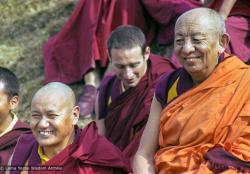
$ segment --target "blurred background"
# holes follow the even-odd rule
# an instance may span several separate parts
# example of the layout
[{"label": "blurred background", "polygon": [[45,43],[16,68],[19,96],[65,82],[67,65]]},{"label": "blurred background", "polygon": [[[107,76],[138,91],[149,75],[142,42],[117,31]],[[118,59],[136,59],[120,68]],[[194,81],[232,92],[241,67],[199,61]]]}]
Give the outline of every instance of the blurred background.
[{"label": "blurred background", "polygon": [[[30,102],[35,91],[43,85],[44,71],[43,61],[41,55],[41,47],[48,39],[50,37],[57,33],[64,24],[72,12],[77,0],[0,0],[0,66],[6,67],[12,70],[18,77],[21,83],[20,102],[18,110],[17,109],[18,117],[22,120],[28,122],[28,118],[30,113]],[[81,82],[71,85],[71,86],[78,96],[82,90],[83,84]],[[86,121],[91,121],[87,119]]]}]

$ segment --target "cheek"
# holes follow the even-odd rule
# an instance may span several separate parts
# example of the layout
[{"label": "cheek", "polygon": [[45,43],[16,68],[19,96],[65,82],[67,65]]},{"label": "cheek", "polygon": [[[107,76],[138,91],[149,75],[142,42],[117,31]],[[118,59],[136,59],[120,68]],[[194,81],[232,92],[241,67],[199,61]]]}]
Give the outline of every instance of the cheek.
[{"label": "cheek", "polygon": [[30,125],[31,129],[35,129],[33,128],[37,125],[38,121],[38,120],[31,118],[30,119]]}]

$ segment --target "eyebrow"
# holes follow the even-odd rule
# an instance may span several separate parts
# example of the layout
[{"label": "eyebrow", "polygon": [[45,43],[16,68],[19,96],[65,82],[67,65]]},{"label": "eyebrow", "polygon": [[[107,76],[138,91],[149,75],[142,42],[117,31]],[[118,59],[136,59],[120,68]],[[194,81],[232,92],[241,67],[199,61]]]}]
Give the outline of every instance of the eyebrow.
[{"label": "eyebrow", "polygon": [[[205,33],[200,32],[196,32],[191,35],[192,36],[200,35],[205,36]],[[180,33],[176,33],[176,36],[185,36],[185,34]]]},{"label": "eyebrow", "polygon": [[131,63],[125,64],[127,65],[115,63],[114,65],[119,66],[127,66],[135,64],[139,64],[141,62],[139,61]]}]

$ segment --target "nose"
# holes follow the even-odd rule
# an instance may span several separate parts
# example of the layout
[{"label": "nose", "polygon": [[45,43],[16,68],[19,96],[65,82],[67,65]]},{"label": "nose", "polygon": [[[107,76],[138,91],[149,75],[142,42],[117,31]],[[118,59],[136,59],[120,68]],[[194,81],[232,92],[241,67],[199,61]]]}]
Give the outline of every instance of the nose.
[{"label": "nose", "polygon": [[182,51],[184,54],[185,55],[187,55],[191,53],[195,50],[193,43],[189,40],[189,39],[185,41],[183,46]]},{"label": "nose", "polygon": [[39,127],[42,128],[47,128],[49,126],[49,122],[47,118],[43,117],[39,122]]},{"label": "nose", "polygon": [[125,70],[125,71],[124,75],[126,79],[131,79],[133,76],[133,70],[130,68],[128,66]]}]

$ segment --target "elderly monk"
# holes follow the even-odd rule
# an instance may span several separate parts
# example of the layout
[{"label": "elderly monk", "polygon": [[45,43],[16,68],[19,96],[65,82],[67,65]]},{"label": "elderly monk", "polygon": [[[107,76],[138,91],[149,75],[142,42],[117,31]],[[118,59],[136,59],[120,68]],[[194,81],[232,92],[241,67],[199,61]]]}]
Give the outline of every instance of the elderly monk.
[{"label": "elderly monk", "polygon": [[171,72],[174,68],[170,61],[159,56],[150,54],[150,48],[146,44],[146,40],[144,35],[140,29],[134,26],[124,25],[126,26],[121,26],[114,30],[111,34],[108,41],[108,54],[114,73],[113,75],[109,75],[105,77],[100,87],[96,104],[97,124],[101,134],[105,135],[109,140],[122,150],[126,157],[133,157],[139,145],[139,142],[144,128],[147,121],[156,83],[161,74]]},{"label": "elderly monk", "polygon": [[[45,170],[41,171],[32,171],[35,173],[63,173],[67,174],[71,173],[94,174],[101,174],[128,173],[130,169],[127,162],[122,156],[121,151],[103,137],[97,134],[97,129],[94,123],[91,123],[82,130],[76,126],[79,116],[79,106],[75,106],[75,96],[72,90],[67,86],[61,83],[56,82],[52,82],[41,88],[33,97],[31,105],[31,112],[30,123],[33,134],[21,136],[15,149],[9,164],[13,166],[61,166],[63,170],[55,171],[47,171],[49,167]],[[10,173],[18,173],[21,171],[10,171]]]},{"label": "elderly monk", "polygon": [[[227,51],[237,56],[245,62],[250,61],[250,24],[250,0],[177,0],[166,0],[162,1],[156,0],[142,0],[143,5],[148,12],[154,19],[159,24],[160,30],[158,33],[158,43],[163,44],[172,44],[174,40],[174,26],[177,19],[180,15],[189,10],[200,7],[208,7],[217,11],[222,15],[225,21],[228,34],[230,34],[230,42]],[[180,65],[175,54],[173,54],[171,58],[174,63]]]},{"label": "elderly monk", "polygon": [[3,67],[0,67],[0,166],[8,165],[7,164],[9,159],[13,151],[19,137],[22,133],[27,133],[31,132],[28,124],[21,122],[18,118],[14,112],[14,111],[17,107],[19,102],[19,89],[20,87],[18,79],[14,73],[8,69]]},{"label": "elderly monk", "polygon": [[227,173],[250,172],[250,68],[237,57],[228,54],[224,51],[229,41],[228,35],[226,34],[224,20],[216,11],[205,8],[198,8],[182,14],[177,21],[175,28],[175,51],[183,67],[175,71],[169,75],[162,76],[158,84],[152,104],[149,119],[143,134],[140,146],[135,156],[134,165],[134,173],[152,174],[157,173],[161,174],[196,173],[206,174],[223,172]]}]

